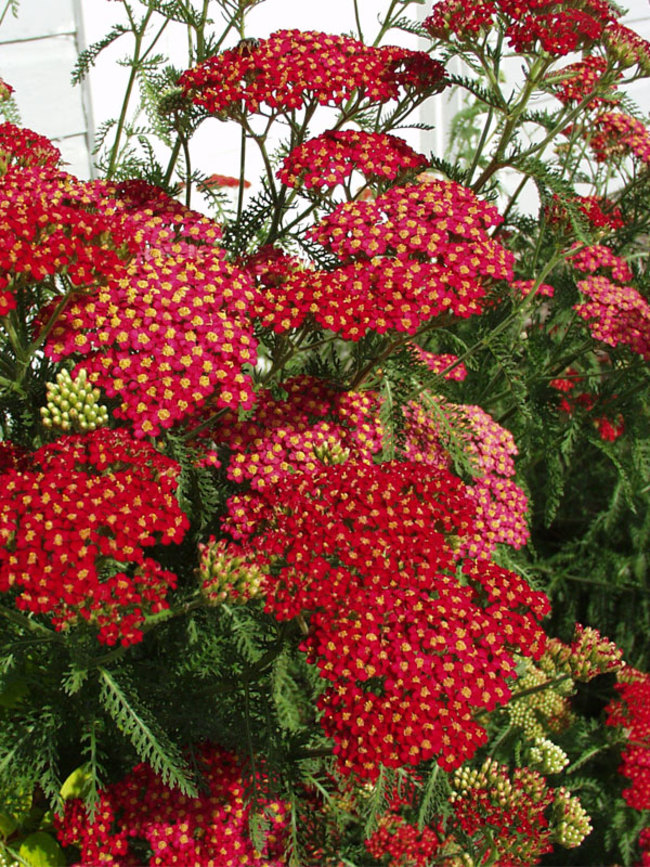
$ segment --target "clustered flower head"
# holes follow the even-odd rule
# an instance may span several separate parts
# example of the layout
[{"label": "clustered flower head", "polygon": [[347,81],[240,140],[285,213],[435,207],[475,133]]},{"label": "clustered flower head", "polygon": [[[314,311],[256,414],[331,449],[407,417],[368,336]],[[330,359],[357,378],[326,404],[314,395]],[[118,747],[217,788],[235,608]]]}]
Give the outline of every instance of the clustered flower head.
[{"label": "clustered flower head", "polygon": [[571,678],[578,681],[588,682],[598,675],[623,670],[622,651],[616,644],[600,634],[595,628],[576,623],[572,643],[568,645],[555,638],[548,640],[541,664],[553,673],[563,672],[570,674]]},{"label": "clustered flower head", "polygon": [[[548,75],[547,80],[555,96],[564,104],[579,103],[588,98],[587,109],[601,107],[613,101],[609,96],[599,95],[592,95],[597,90],[602,78],[608,67],[607,60],[601,56],[589,55],[582,60],[569,65]],[[609,90],[616,90],[615,85],[611,84]]]},{"label": "clustered flower head", "polygon": [[576,252],[570,254],[568,260],[576,270],[592,274],[601,269],[606,269],[610,272],[612,279],[621,282],[632,280],[634,275],[624,259],[615,255],[608,246],[601,244],[582,246],[576,243]]},{"label": "clustered flower head", "polygon": [[612,347],[626,346],[646,360],[650,360],[650,303],[634,287],[618,285],[604,276],[590,276],[589,278],[578,282],[578,289],[588,300],[575,304],[574,308],[580,317],[585,320],[593,337]]},{"label": "clustered flower head", "polygon": [[233,413],[226,414],[220,421],[219,427],[209,433],[215,442],[226,444],[231,453],[227,471],[228,478],[237,482],[249,481],[252,488],[256,490],[272,487],[286,477],[298,472],[311,473],[326,465],[343,463],[350,458],[370,464],[381,449],[382,429],[377,414],[377,397],[371,393],[342,392],[325,382],[308,376],[298,376],[283,382],[286,399],[275,398],[267,389],[258,391],[255,416],[251,419],[239,421]]},{"label": "clustered flower head", "polygon": [[67,629],[85,621],[97,628],[100,643],[131,645],[141,640],[144,617],[168,607],[164,597],[175,584],[177,578],[145,553],[148,546],[181,542],[188,524],[175,496],[179,466],[147,444],[135,442],[127,431],[100,429],[86,434],[66,436],[21,459],[17,468],[4,470],[0,492],[0,592],[15,594],[17,608],[33,613],[48,615],[56,629]]},{"label": "clustered flower head", "polygon": [[640,72],[647,76],[650,72],[650,43],[634,31],[618,22],[614,22],[607,27],[604,33],[604,43],[607,53],[620,67],[625,69],[637,66]]},{"label": "clustered flower head", "polygon": [[[462,483],[448,472],[408,463],[361,464],[349,462],[283,480],[271,490],[231,497],[226,529],[268,565],[261,590],[266,596],[266,610],[282,620],[304,613],[309,619],[309,632],[301,647],[330,684],[319,698],[323,730],[333,738],[340,771],[374,780],[381,765],[398,768],[434,758],[445,768],[455,768],[472,755],[487,737],[475,714],[507,702],[515,666],[513,652],[537,656],[543,651],[544,635],[537,622],[548,612],[548,601],[518,576],[486,560],[460,562],[459,542],[471,529],[473,506]],[[455,575],[462,569],[462,583]]]},{"label": "clustered flower head", "polygon": [[650,162],[650,133],[644,124],[639,120],[627,114],[620,112],[611,111],[603,113],[594,119],[585,135],[597,161],[602,162],[620,157],[631,156],[646,164]]},{"label": "clustered flower head", "polygon": [[122,400],[114,416],[131,421],[136,436],[154,436],[192,414],[209,399],[218,407],[250,408],[254,402],[251,376],[243,368],[255,365],[257,345],[247,311],[257,293],[247,273],[225,261],[224,250],[214,245],[219,231],[209,220],[186,209],[149,185],[126,186],[118,190],[128,209],[125,218],[140,248],[119,279],[111,280],[97,292],[76,298],[62,313],[44,349],[55,361],[67,356],[84,357],[75,370],[86,369],[89,381]]},{"label": "clustered flower head", "polygon": [[430,352],[423,349],[414,342],[408,345],[414,353],[418,361],[424,364],[431,371],[442,376],[446,379],[456,381],[464,381],[467,375],[467,370],[465,364],[452,354],[444,353],[443,354]]},{"label": "clustered flower head", "polygon": [[631,667],[627,666],[618,672],[618,681],[616,688],[619,693],[619,698],[613,700],[607,708],[607,725],[620,727],[624,730],[629,742],[622,751],[622,763],[618,772],[629,779],[630,785],[621,793],[629,806],[639,810],[650,810],[650,674],[643,673]]},{"label": "clustered flower head", "polygon": [[492,759],[487,759],[479,769],[464,767],[457,770],[452,778],[455,793],[452,797],[454,820],[479,849],[488,848],[481,863],[497,863],[506,867],[526,867],[539,862],[543,854],[553,851],[553,842],[558,842],[566,848],[572,848],[580,844],[591,830],[589,820],[578,800],[564,789],[554,790],[547,786],[546,779],[536,771],[526,767],[517,768],[512,772]]},{"label": "clustered flower head", "polygon": [[64,278],[68,285],[81,289],[93,284],[106,282],[109,277],[123,272],[124,260],[135,247],[119,217],[109,205],[106,187],[98,182],[82,182],[59,170],[60,153],[48,140],[31,131],[6,123],[0,126],[0,286],[0,317],[15,308],[17,293],[23,292],[27,310],[37,303],[33,285],[47,280],[50,291],[60,293],[54,278]]},{"label": "clustered flower head", "polygon": [[202,774],[203,787],[196,797],[184,795],[177,789],[171,789],[145,764],[139,764],[123,779],[100,790],[99,805],[91,822],[80,799],[66,801],[64,815],[54,818],[57,835],[61,845],[79,847],[83,864],[121,865],[136,863],[137,851],[133,844],[144,841],[152,851],[146,863],[150,867],[200,865],[204,867],[255,867],[263,865],[278,867],[286,862],[282,858],[284,830],[287,824],[287,808],[283,802],[268,797],[263,805],[263,812],[269,826],[263,851],[257,851],[251,843],[249,829],[251,807],[247,800],[242,766],[234,755],[216,746],[207,745],[201,749],[197,758]]},{"label": "clustered flower head", "polygon": [[446,86],[444,66],[424,53],[393,46],[372,47],[350,37],[310,31],[280,30],[255,43],[244,42],[183,73],[179,81],[185,95],[212,114],[235,115],[257,113],[267,108],[274,112],[294,111],[315,104],[338,106],[357,95],[372,103],[383,103],[399,97],[401,91],[423,93],[437,92]]},{"label": "clustered flower head", "polygon": [[473,529],[462,542],[462,551],[473,557],[489,557],[498,543],[503,543],[518,548],[526,544],[529,534],[526,519],[528,503],[525,493],[514,481],[515,469],[514,461],[517,451],[512,434],[493,420],[489,414],[477,406],[455,404],[435,397],[428,407],[417,401],[409,402],[404,411],[406,420],[404,454],[410,460],[430,466],[450,466],[450,453],[444,444],[440,414],[448,425],[459,434],[461,447],[469,457],[476,474],[468,487],[468,495],[474,500],[476,509]]},{"label": "clustered flower head", "polygon": [[512,278],[512,254],[488,236],[487,230],[502,220],[494,207],[478,199],[471,190],[453,182],[427,179],[420,183],[392,189],[373,200],[343,203],[309,231],[309,237],[335,254],[341,264],[328,272],[297,268],[278,280],[266,292],[256,312],[262,323],[280,333],[309,321],[357,342],[371,329],[381,334],[389,330],[414,334],[423,323],[444,314],[462,319],[481,312],[496,281]]},{"label": "clustered flower head", "polygon": [[288,186],[297,187],[329,189],[348,180],[354,171],[361,173],[369,183],[375,183],[395,180],[406,173],[421,170],[428,166],[427,158],[413,150],[404,140],[392,135],[381,133],[371,133],[358,130],[329,131],[294,148],[285,160],[277,175]]},{"label": "clustered flower head", "polygon": [[[567,204],[571,204],[575,206],[594,228],[610,229],[616,230],[624,226],[624,221],[619,207],[613,202],[602,197],[592,196],[576,196],[566,200]],[[545,208],[546,219],[551,223],[557,225],[561,230],[565,230],[571,226],[566,207],[558,195],[553,195],[550,206]]]},{"label": "clustered flower head", "polygon": [[517,691],[523,695],[515,695],[508,704],[507,711],[510,725],[520,728],[525,738],[535,744],[550,733],[560,734],[570,727],[575,718],[571,709],[570,696],[573,692],[573,685],[570,679],[552,683],[562,673],[555,668],[552,660],[545,653],[541,660],[534,664],[529,660],[524,661],[517,683]]},{"label": "clustered flower head", "polygon": [[376,828],[364,842],[365,847],[370,855],[390,867],[427,867],[435,856],[442,856],[444,852],[444,844],[445,836],[442,821],[419,828],[417,824],[409,822],[401,813],[401,808],[408,808],[411,799],[395,794],[389,801],[387,810],[379,817]]},{"label": "clustered flower head", "polygon": [[615,21],[614,13],[607,0],[578,0],[568,3],[557,0],[529,0],[524,4],[516,0],[480,0],[476,2],[468,0],[443,0],[434,4],[431,16],[425,20],[424,27],[433,37],[446,41],[471,41],[476,35],[501,25],[511,47],[518,53],[534,52],[540,50],[555,56],[564,56],[574,51],[590,47],[599,40],[609,24]]}]

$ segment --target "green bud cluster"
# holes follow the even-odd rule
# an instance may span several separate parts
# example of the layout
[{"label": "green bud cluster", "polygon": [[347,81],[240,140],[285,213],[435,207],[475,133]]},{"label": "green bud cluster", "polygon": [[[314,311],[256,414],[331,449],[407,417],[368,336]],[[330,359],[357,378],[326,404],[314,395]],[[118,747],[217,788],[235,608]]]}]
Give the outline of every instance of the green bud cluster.
[{"label": "green bud cluster", "polygon": [[568,764],[569,760],[565,752],[558,746],[546,738],[540,737],[535,740],[534,745],[530,747],[529,754],[531,764],[538,765],[542,773],[549,774],[555,774],[561,772],[564,767]]},{"label": "green bud cluster", "polygon": [[574,796],[565,788],[561,787],[555,791],[555,800],[553,806],[553,817],[552,824],[555,840],[565,848],[576,848],[592,830],[590,818],[582,806],[578,798]]},{"label": "green bud cluster", "polygon": [[562,731],[573,721],[567,697],[573,690],[573,683],[569,680],[552,686],[544,687],[548,682],[557,676],[557,672],[539,668],[527,662],[527,669],[517,682],[517,689],[522,691],[539,687],[538,691],[511,700],[507,707],[510,724],[522,729],[525,737],[533,741],[544,738],[549,731]]},{"label": "green bud cluster", "polygon": [[337,442],[334,442],[314,447],[314,454],[324,465],[335,465],[344,463],[350,458],[350,450],[342,446]]},{"label": "green bud cluster", "polygon": [[64,369],[58,373],[54,383],[47,383],[47,405],[41,408],[42,424],[48,428],[58,428],[65,432],[85,433],[106,425],[108,418],[108,409],[99,403],[100,391],[88,382],[86,371],[82,369],[73,381],[68,371]]},{"label": "green bud cluster", "polygon": [[243,603],[258,594],[263,575],[260,569],[249,557],[238,554],[223,540],[218,542],[212,537],[207,544],[200,544],[201,558],[199,570],[202,592],[207,602],[216,606],[224,602],[235,603]]}]

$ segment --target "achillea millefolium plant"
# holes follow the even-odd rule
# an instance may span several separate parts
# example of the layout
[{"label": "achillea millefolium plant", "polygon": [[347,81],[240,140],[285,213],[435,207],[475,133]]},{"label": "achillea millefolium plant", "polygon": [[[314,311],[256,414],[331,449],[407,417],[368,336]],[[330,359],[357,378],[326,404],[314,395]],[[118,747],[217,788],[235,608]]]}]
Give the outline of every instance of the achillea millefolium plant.
[{"label": "achillea millefolium plant", "polygon": [[[284,30],[258,40],[245,26],[251,3],[123,0],[121,24],[80,56],[74,78],[80,81],[115,39],[132,49],[121,116],[101,127],[96,156],[100,180],[83,181],[66,172],[56,145],[17,123],[20,94],[0,83],[0,357],[0,856],[4,864],[61,865],[451,867],[650,864],[649,450],[648,439],[650,132],[625,87],[650,75],[650,44],[620,22],[620,9],[606,0],[442,0],[411,21],[409,0],[381,11],[379,33],[346,35]],[[223,124],[241,129],[240,177],[193,168],[194,134]],[[408,123],[428,124],[434,104],[454,89],[463,96],[447,154],[421,154],[400,134]],[[152,52],[165,27],[184,28],[185,65]],[[418,51],[390,44],[396,28],[421,36]],[[261,154],[264,176],[251,185],[246,156]]]}]

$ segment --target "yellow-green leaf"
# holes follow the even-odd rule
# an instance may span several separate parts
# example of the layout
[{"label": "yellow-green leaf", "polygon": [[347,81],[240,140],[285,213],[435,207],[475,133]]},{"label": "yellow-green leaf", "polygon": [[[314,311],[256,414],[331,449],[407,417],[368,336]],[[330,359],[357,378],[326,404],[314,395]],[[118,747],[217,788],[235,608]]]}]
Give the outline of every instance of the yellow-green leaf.
[{"label": "yellow-green leaf", "polygon": [[57,841],[48,833],[41,831],[37,831],[23,840],[18,850],[18,856],[24,860],[31,867],[64,867],[66,861],[64,853]]},{"label": "yellow-green leaf", "polygon": [[73,771],[65,780],[60,790],[60,794],[63,800],[71,798],[84,798],[87,793],[91,778],[91,775],[86,764],[83,764]]}]

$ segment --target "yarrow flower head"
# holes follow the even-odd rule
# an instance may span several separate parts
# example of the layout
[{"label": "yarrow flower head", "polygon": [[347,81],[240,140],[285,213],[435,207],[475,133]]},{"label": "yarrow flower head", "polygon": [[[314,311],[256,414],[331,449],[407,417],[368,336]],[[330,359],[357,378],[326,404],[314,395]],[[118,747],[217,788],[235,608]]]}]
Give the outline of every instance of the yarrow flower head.
[{"label": "yarrow flower head", "polygon": [[502,222],[496,208],[478,199],[472,191],[455,183],[428,179],[421,183],[392,189],[373,200],[343,203],[308,232],[311,239],[333,252],[342,264],[329,272],[298,268],[275,281],[265,294],[257,312],[262,324],[279,333],[298,326],[311,318],[317,326],[339,333],[345,339],[359,341],[370,329],[382,334],[389,330],[414,334],[421,324],[444,314],[462,319],[481,312],[496,281],[512,278],[513,255],[488,235],[486,230]]},{"label": "yarrow flower head", "polygon": [[247,309],[256,299],[256,290],[247,274],[225,261],[225,251],[214,245],[219,231],[209,220],[184,208],[153,187],[129,185],[120,191],[127,199],[127,219],[140,248],[119,279],[111,280],[96,293],[77,298],[63,311],[44,349],[51,358],[58,360],[71,355],[84,357],[75,370],[86,369],[89,381],[122,400],[114,415],[132,422],[136,436],[154,436],[194,412],[210,398],[218,407],[250,408],[254,401],[251,376],[243,368],[255,365],[257,347]]},{"label": "yarrow flower head", "polygon": [[553,851],[553,842],[558,842],[566,848],[577,847],[592,829],[587,816],[577,799],[564,789],[553,790],[538,772],[527,767],[517,768],[510,774],[508,768],[488,758],[478,770],[465,767],[456,770],[453,779],[454,794],[452,798],[455,823],[482,848],[488,845],[490,862],[509,867],[526,867],[539,862],[543,854]]},{"label": "yarrow flower head", "polygon": [[45,283],[48,291],[57,296],[71,287],[82,289],[89,285],[106,282],[109,277],[123,273],[124,261],[132,252],[135,245],[109,201],[110,196],[101,182],[82,182],[59,170],[60,153],[46,138],[6,122],[0,126],[0,289],[0,317],[16,307],[18,296],[26,310],[33,310],[36,304],[35,285]]},{"label": "yarrow flower head", "polygon": [[[392,768],[435,758],[445,768],[457,767],[485,741],[485,732],[475,718],[476,711],[504,704],[510,696],[509,681],[514,675],[513,651],[535,656],[543,651],[544,635],[537,622],[549,610],[545,596],[532,591],[520,577],[487,561],[461,561],[458,542],[472,527],[473,506],[461,482],[444,469],[437,472],[411,463],[363,464],[348,462],[308,474],[299,474],[257,494],[231,497],[225,529],[256,553],[267,574],[261,586],[267,610],[281,620],[307,614],[310,627],[302,647],[330,685],[319,699],[324,732],[334,739],[340,771],[374,779],[381,763]],[[451,576],[462,566],[464,583]]]},{"label": "yarrow flower head", "polygon": [[368,183],[376,184],[397,179],[409,172],[416,172],[427,167],[429,163],[426,157],[416,152],[401,139],[392,135],[352,130],[339,131],[329,131],[314,139],[310,139],[290,152],[276,176],[286,184],[293,187],[329,189],[348,180],[354,170],[362,174]]},{"label": "yarrow flower head", "polygon": [[[614,101],[611,97],[595,93],[608,66],[606,58],[595,55],[589,55],[583,59],[551,73],[547,76],[546,81],[556,97],[564,104],[579,103],[588,98],[587,108],[591,109],[604,106]],[[611,84],[608,90],[615,91],[615,85]]]},{"label": "yarrow flower head", "polygon": [[332,35],[312,31],[282,30],[254,44],[245,44],[226,51],[185,72],[178,81],[185,95],[211,113],[229,115],[256,113],[266,108],[279,113],[317,104],[339,106],[357,93],[371,103],[382,103],[399,97],[400,91],[432,93],[441,90],[446,84],[444,67],[427,54],[393,46],[371,47],[348,36]]},{"label": "yarrow flower head", "polygon": [[625,224],[619,207],[612,201],[597,196],[578,196],[567,199],[566,206],[559,196],[554,195],[551,200],[551,204],[545,208],[546,219],[552,224],[556,225],[563,232],[572,227],[567,211],[567,205],[574,205],[594,228],[615,230],[620,228]]},{"label": "yarrow flower head", "polygon": [[603,113],[594,119],[586,135],[589,145],[594,152],[596,160],[600,162],[627,156],[633,157],[644,163],[650,163],[650,133],[644,124],[639,120],[629,115],[619,112],[610,111]]},{"label": "yarrow flower head", "polygon": [[607,726],[619,726],[625,731],[628,741],[633,742],[625,746],[622,753],[622,763],[618,772],[629,779],[630,785],[621,793],[629,806],[639,810],[650,810],[650,676],[626,665],[618,674],[618,681],[616,688],[620,697],[613,700],[607,708]]},{"label": "yarrow flower head", "polygon": [[510,45],[519,53],[535,52],[540,50],[555,56],[563,56],[577,50],[589,48],[600,38],[608,25],[616,19],[607,0],[577,0],[569,4],[561,0],[529,0],[525,5],[515,0],[481,0],[477,3],[469,0],[443,0],[434,4],[432,14],[424,23],[424,27],[433,37],[447,41],[457,40],[461,42],[472,39],[478,32],[491,30],[496,24],[496,19],[503,26]]},{"label": "yarrow flower head", "polygon": [[[81,800],[67,800],[63,815],[55,818],[56,835],[63,846],[78,846],[84,864],[121,865],[127,863],[145,863],[151,867],[167,867],[172,864],[208,867],[238,867],[242,865],[279,867],[283,863],[284,833],[287,823],[287,806],[277,799],[260,797],[256,806],[262,810],[268,826],[263,851],[257,851],[250,840],[249,827],[251,807],[247,800],[242,766],[234,755],[214,745],[204,745],[196,757],[205,785],[197,796],[191,797],[169,787],[145,764],[139,764],[123,779],[101,790],[94,819],[90,821]],[[146,862],[141,862],[136,853],[144,841],[151,851]],[[262,775],[258,773],[258,787],[263,783]]]},{"label": "yarrow flower head", "polygon": [[576,304],[574,308],[580,317],[586,321],[593,337],[613,347],[621,345],[626,346],[646,360],[650,360],[650,304],[634,287],[617,285],[604,276],[593,276],[578,282],[578,289],[588,300]]},{"label": "yarrow flower head", "polygon": [[148,546],[182,541],[188,523],[175,498],[178,465],[146,444],[135,442],[127,431],[101,428],[87,434],[66,436],[22,459],[17,468],[3,472],[0,499],[0,591],[15,593],[17,608],[34,613],[48,615],[57,629],[66,629],[85,621],[97,627],[100,643],[131,645],[142,639],[140,628],[146,615],[168,607],[165,598],[177,578],[145,553]]}]

